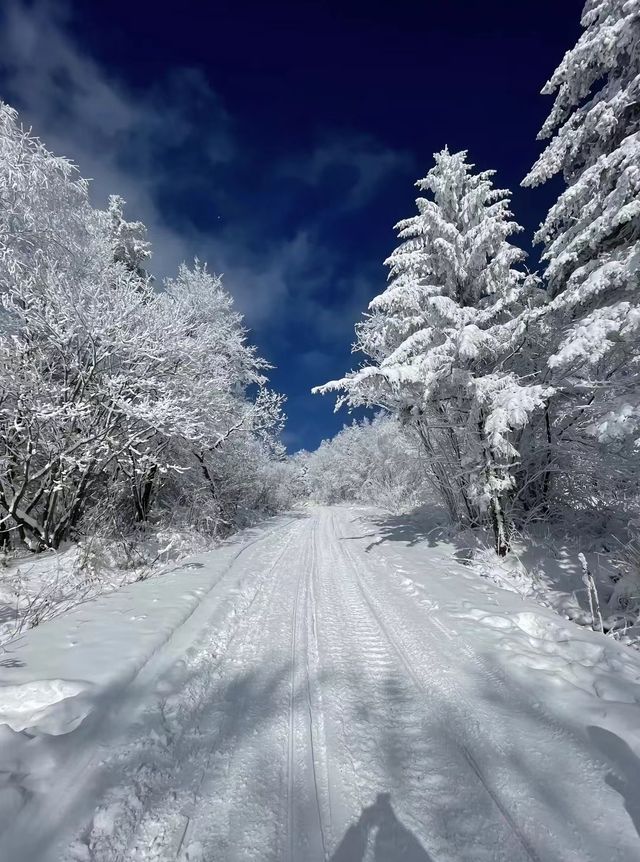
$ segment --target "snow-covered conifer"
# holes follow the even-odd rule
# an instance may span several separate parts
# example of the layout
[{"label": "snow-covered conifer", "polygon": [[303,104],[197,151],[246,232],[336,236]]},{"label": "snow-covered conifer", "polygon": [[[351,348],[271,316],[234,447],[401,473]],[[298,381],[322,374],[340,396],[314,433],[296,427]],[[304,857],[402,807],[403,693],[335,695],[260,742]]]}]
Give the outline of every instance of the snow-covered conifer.
[{"label": "snow-covered conifer", "polygon": [[526,255],[507,240],[520,229],[509,210],[509,192],[492,187],[493,170],[475,173],[464,152],[452,154],[446,149],[435,155],[435,166],[417,185],[426,195],[417,199],[418,214],[397,224],[401,243],[385,263],[390,267],[389,287],[369,304],[370,313],[358,327],[356,348],[373,362],[315,391],[341,390],[343,394],[338,403],[380,405],[416,425],[427,451],[441,492],[454,518],[475,522],[482,511],[489,510],[495,531],[497,551],[504,554],[509,544],[504,505],[514,491],[513,465],[518,461],[517,436],[533,412],[543,405],[548,390],[521,374],[530,370],[522,361],[521,348],[526,338],[527,309],[540,298],[537,281],[518,266]]},{"label": "snow-covered conifer", "polygon": [[545,417],[545,466],[541,510],[547,512],[550,499],[583,509],[592,509],[600,519],[638,496],[637,456],[640,437],[640,294],[640,4],[639,0],[588,0],[582,14],[583,33],[574,48],[568,51],[542,92],[555,97],[554,106],[538,137],[551,140],[523,183],[533,187],[560,173],[567,185],[534,237],[542,246],[549,297],[536,322],[536,341],[542,346],[541,368],[545,368],[545,378],[556,390]]},{"label": "snow-covered conifer", "polygon": [[568,432],[617,447],[637,440],[640,429],[639,361],[640,325],[640,0],[588,0],[582,14],[583,33],[574,48],[567,52],[542,92],[555,97],[554,106],[538,137],[552,139],[523,183],[533,187],[561,172],[567,185],[538,231],[535,240],[542,245],[551,300],[539,323],[547,345],[547,364],[565,399],[559,403],[558,441]]},{"label": "snow-covered conifer", "polygon": [[114,259],[121,263],[144,279],[149,277],[144,265],[151,256],[151,245],[146,239],[147,228],[141,221],[131,222],[126,221],[124,217],[125,200],[120,195],[110,195],[108,203],[109,234],[112,240]]}]

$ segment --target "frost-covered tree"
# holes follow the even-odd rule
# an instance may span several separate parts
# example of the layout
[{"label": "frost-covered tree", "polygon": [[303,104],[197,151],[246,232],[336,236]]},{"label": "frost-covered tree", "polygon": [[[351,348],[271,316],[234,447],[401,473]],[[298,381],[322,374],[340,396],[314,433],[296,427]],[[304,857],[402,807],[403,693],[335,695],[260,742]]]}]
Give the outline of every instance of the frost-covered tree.
[{"label": "frost-covered tree", "polygon": [[[277,437],[283,425],[282,396],[267,389],[265,372],[269,367],[248,342],[241,315],[234,309],[232,299],[224,289],[220,278],[211,274],[197,261],[194,267],[181,266],[177,278],[168,280],[165,293],[160,298],[169,319],[180,320],[180,337],[171,344],[176,370],[174,384],[176,391],[185,395],[191,407],[191,420],[198,425],[198,433],[187,435],[173,446],[180,450],[179,459],[195,459],[207,493],[219,509],[221,523],[228,525],[240,505],[239,500],[251,484],[247,476],[252,470],[255,477],[261,471],[262,459],[281,458]],[[247,395],[252,386],[256,391],[252,398]]]},{"label": "frost-covered tree", "polygon": [[82,529],[104,529],[111,523],[147,522],[153,509],[157,517],[170,517],[188,495],[194,512],[215,495],[215,508],[227,511],[226,530],[239,523],[235,513],[259,507],[269,481],[278,481],[267,465],[281,458],[276,439],[282,424],[281,397],[265,389],[265,363],[248,343],[241,319],[220,282],[197,263],[193,269],[182,267],[177,277],[155,292],[142,264],[151,256],[143,224],[126,222],[121,198],[111,198],[106,212],[90,207],[86,184],[71,163],[50,154],[39,141],[20,127],[15,111],[0,103],[0,541],[6,546],[21,541],[33,550],[56,546]]},{"label": "frost-covered tree", "polygon": [[331,439],[323,441],[316,451],[301,454],[298,459],[303,466],[307,495],[319,502],[326,503],[354,502],[380,506],[392,512],[414,507],[432,495],[424,452],[415,434],[388,414],[380,412],[371,420],[365,419],[346,426]]},{"label": "frost-covered tree", "polygon": [[[13,529],[31,546],[56,545],[79,518],[91,484],[104,469],[113,452],[112,442],[122,416],[115,405],[126,386],[116,354],[133,347],[124,334],[135,321],[140,295],[130,302],[129,275],[114,264],[101,217],[92,211],[87,200],[87,186],[70,163],[47,152],[40,142],[20,128],[15,111],[0,105],[0,261],[3,313],[0,347],[0,429],[2,472],[0,479],[0,504],[6,540]],[[94,410],[97,392],[101,392],[102,410]]]},{"label": "frost-covered tree", "polygon": [[73,165],[66,159],[54,156],[46,150],[39,140],[28,134],[19,124],[17,112],[0,101],[0,242],[0,291],[5,292],[24,276],[35,282],[55,257],[61,267],[69,266],[82,257],[87,238],[86,226],[90,211],[87,200],[87,185]]},{"label": "frost-covered tree", "polygon": [[385,263],[390,267],[389,287],[369,304],[369,314],[357,328],[356,348],[369,358],[371,363],[315,391],[342,390],[338,405],[380,405],[415,426],[423,442],[440,492],[454,519],[475,523],[488,510],[494,530],[497,552],[505,554],[510,542],[506,511],[515,492],[514,468],[518,461],[517,438],[533,412],[542,407],[549,392],[527,375],[531,371],[521,356],[527,338],[527,310],[540,299],[537,281],[518,266],[526,255],[507,240],[520,229],[509,210],[509,192],[492,187],[493,170],[475,173],[464,152],[452,154],[446,149],[435,155],[435,166],[417,185],[426,195],[417,199],[418,214],[396,225],[401,243]]},{"label": "frost-covered tree", "polygon": [[609,484],[608,496],[619,494],[623,476],[627,492],[636,479],[640,427],[640,0],[588,0],[581,15],[584,31],[575,47],[567,52],[542,92],[555,97],[554,106],[538,137],[552,139],[523,183],[533,187],[561,173],[567,185],[534,237],[542,245],[550,299],[537,324],[546,347],[548,376],[557,388],[550,439],[556,463],[562,463],[565,472],[584,472],[599,475],[598,488],[593,487],[595,505],[603,505],[604,482]]},{"label": "frost-covered tree", "polygon": [[[104,213],[93,211],[81,197],[82,244],[74,248],[73,237],[59,236],[65,252],[50,244],[52,232],[58,229],[55,198],[48,214],[43,200],[40,204],[38,232],[4,234],[0,240],[8,256],[18,257],[23,243],[29,242],[30,258],[21,268],[6,273],[3,326],[0,336],[0,436],[3,473],[0,479],[0,499],[5,525],[16,531],[31,548],[56,547],[73,530],[93,499],[111,490],[126,461],[134,451],[144,461],[152,442],[160,436],[174,435],[192,427],[186,400],[173,390],[173,368],[167,346],[179,335],[178,320],[168,321],[157,313],[158,304],[149,285],[123,264],[114,260]],[[58,161],[53,158],[41,169],[57,179]],[[44,227],[45,214],[51,218],[51,233]],[[29,141],[24,156],[28,166]]]}]

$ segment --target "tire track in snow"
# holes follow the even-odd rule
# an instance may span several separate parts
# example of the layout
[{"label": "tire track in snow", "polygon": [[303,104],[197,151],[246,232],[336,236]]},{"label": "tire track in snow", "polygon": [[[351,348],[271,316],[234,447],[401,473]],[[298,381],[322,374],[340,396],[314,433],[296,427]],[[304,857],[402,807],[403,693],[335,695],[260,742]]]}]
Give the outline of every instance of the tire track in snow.
[{"label": "tire track in snow", "polygon": [[[423,732],[424,709],[416,701],[413,688],[405,683],[406,673],[380,632],[379,626],[359,594],[353,577],[336,543],[329,518],[323,511],[320,515],[319,544],[321,548],[318,621],[320,642],[331,673],[327,686],[327,738],[330,745],[328,753],[333,768],[329,771],[337,793],[335,801],[331,793],[334,812],[331,821],[332,847],[336,845],[347,829],[374,801],[378,793],[392,790],[405,810],[419,811],[425,804],[424,764],[438,762],[437,776],[444,775],[451,766],[439,749],[439,744]],[[418,830],[425,825],[416,818],[413,823]],[[433,789],[434,781],[428,780],[429,788]]]},{"label": "tire track in snow", "polygon": [[288,726],[287,765],[287,818],[288,840],[288,856],[289,862],[295,862],[295,829],[293,799],[294,793],[295,741],[296,731],[295,726],[296,670],[296,648],[298,617],[298,611],[300,596],[300,591],[303,574],[301,572],[297,579],[291,634],[290,665],[289,720]]},{"label": "tire track in snow", "polygon": [[[279,568],[291,547],[293,540],[298,538],[298,531],[293,530],[288,537],[280,552],[260,581],[260,585],[243,615],[244,636],[240,642],[228,645],[238,647],[235,655],[226,654],[215,669],[221,678],[224,673],[224,662],[229,659],[232,664],[244,667],[248,659],[255,658],[257,644],[255,640],[256,632],[268,634],[268,626],[255,624],[260,620],[266,619],[271,611],[276,594],[282,585],[279,575]],[[248,703],[246,694],[239,703],[234,701],[235,710],[226,715],[223,725],[208,750],[207,761],[202,769],[197,789],[193,796],[192,807],[202,809],[209,799],[203,792],[204,785],[212,780],[212,760],[217,753],[223,753],[228,742],[226,738],[233,735],[232,727],[237,721],[241,721]],[[231,786],[224,795],[227,807],[231,808],[233,795],[238,788]],[[259,616],[252,618],[250,612],[258,599],[262,599],[262,608],[259,612]],[[183,848],[188,847],[188,839],[196,832],[192,827],[191,832],[181,842]],[[237,757],[234,747],[227,754],[231,761]],[[178,851],[174,857],[180,858]],[[232,676],[229,684],[233,684]],[[173,855],[169,862],[173,862]]]},{"label": "tire track in snow", "polygon": [[[189,749],[180,756],[180,745],[185,746],[189,733],[200,737],[201,711],[209,703],[209,691],[218,683],[219,673],[233,648],[241,650],[254,634],[251,613],[259,599],[270,601],[277,586],[277,579],[274,575],[279,564],[300,531],[295,517],[273,531],[257,537],[239,550],[225,570],[225,574],[231,571],[235,562],[247,551],[264,541],[271,542],[284,534],[284,544],[276,553],[275,559],[259,574],[246,597],[239,590],[241,600],[239,606],[233,592],[222,600],[231,603],[227,618],[232,624],[210,631],[200,629],[190,648],[179,660],[181,675],[186,677],[186,684],[176,692],[170,686],[172,699],[177,701],[178,712],[171,728],[167,728],[167,743],[157,753],[158,763],[141,761],[145,771],[145,784],[141,783],[136,765],[142,754],[153,755],[154,751],[140,750],[140,740],[134,737],[111,752],[105,768],[114,770],[108,784],[117,798],[123,798],[123,789],[129,785],[132,804],[127,806],[109,834],[104,835],[88,833],[82,841],[91,843],[90,859],[108,862],[137,858],[140,851],[145,858],[174,861],[181,848],[188,845],[196,794],[189,790],[189,771],[197,770],[202,757],[202,749],[198,746],[193,753]],[[167,800],[168,809],[160,831],[151,822],[151,834],[145,832],[145,822],[163,813],[152,808],[165,795],[170,784],[176,780],[184,782]],[[162,725],[166,726],[163,716],[167,697],[149,708],[152,717],[157,713]],[[100,805],[93,816],[110,808],[110,791],[103,788]],[[120,773],[118,763],[126,760],[129,755],[132,761],[129,775]],[[206,764],[196,783],[200,789],[208,773]],[[206,754],[206,759],[209,764],[215,747],[215,737]],[[168,769],[172,760],[181,768],[177,775]],[[151,719],[149,724],[140,728],[147,736],[154,723]],[[144,671],[150,676],[150,665],[145,665]],[[161,673],[155,681],[158,686],[163,678]],[[217,661],[211,662],[211,655],[219,657]],[[122,845],[118,851],[114,850],[118,843]]]},{"label": "tire track in snow", "polygon": [[[262,597],[260,614],[246,621],[250,635],[230,660],[238,668],[253,667],[262,671],[274,663],[287,671],[274,693],[272,707],[281,706],[273,717],[274,733],[279,721],[282,725],[282,761],[277,760],[274,735],[252,738],[243,731],[244,718],[257,708],[254,700],[235,702],[232,712],[238,724],[236,741],[223,739],[212,746],[226,764],[222,772],[204,768],[205,779],[199,791],[197,822],[183,845],[183,851],[189,847],[188,840],[201,838],[205,847],[216,847],[216,858],[232,860],[259,851],[261,860],[320,860],[326,858],[322,810],[324,798],[316,765],[320,766],[321,737],[318,730],[319,720],[315,714],[309,668],[308,641],[304,636],[309,620],[309,581],[314,568],[312,534],[313,522],[311,518],[296,535],[293,548],[289,545],[275,562],[270,592]],[[206,835],[212,799],[218,799],[215,809],[220,823]],[[275,792],[278,770],[282,773],[280,793]],[[270,774],[259,779],[254,778],[265,766]],[[234,833],[234,822],[240,824],[242,831]],[[263,751],[264,743],[269,745],[269,755]],[[260,798],[268,800],[266,809]]]},{"label": "tire track in snow", "polygon": [[[463,654],[474,667],[472,676],[491,682],[491,696],[509,704],[509,712],[500,716],[504,721],[527,721],[527,736],[518,736],[515,750],[512,743],[505,749],[492,731],[494,714],[483,709],[480,698],[470,703],[467,693],[471,687],[458,685],[458,698],[467,701],[469,708],[482,716],[483,722],[476,725],[476,739],[500,753],[500,759],[509,762],[515,751],[516,757],[524,762],[531,759],[530,748],[522,748],[522,738],[528,738],[538,756],[533,758],[537,765],[545,762],[549,792],[555,791],[559,766],[557,755],[560,751],[564,759],[564,772],[576,786],[590,789],[593,799],[599,799],[610,766],[584,747],[584,738],[578,731],[568,727],[551,712],[542,699],[532,699],[530,690],[525,689],[517,680],[511,679],[503,668],[490,662],[489,656],[480,654],[459,630],[452,634],[433,612],[451,605],[451,595],[442,604],[427,597],[426,587],[399,576],[396,569],[385,560],[384,578],[375,582],[388,585],[396,597],[408,600],[418,604],[428,610],[427,618],[449,642],[454,643],[458,654]],[[603,852],[608,855],[617,852],[604,839],[599,849],[587,827],[592,826],[597,835],[604,835],[607,828],[608,810],[597,809],[585,816],[584,806],[573,807],[572,816],[560,815],[563,831],[571,831],[571,848],[566,839],[563,851],[571,854],[562,858],[601,861]],[[527,818],[530,832],[542,835],[540,824],[545,823],[547,846],[538,848],[538,855],[550,853],[555,861],[561,851],[556,848],[557,835],[547,826],[557,814],[557,804],[538,789],[530,799],[526,811],[531,812],[532,804],[538,806],[538,817],[530,812]],[[476,755],[461,741],[461,747],[474,771],[481,768]],[[384,604],[398,617],[399,604],[395,600]],[[435,643],[432,632],[421,628],[421,644],[428,637]],[[458,606],[454,603],[451,613],[454,623],[460,619]],[[622,849],[614,858],[627,859],[626,850]],[[506,777],[512,783],[517,776],[512,769]],[[434,587],[442,590],[443,584],[436,577]],[[472,625],[480,625],[481,620],[472,619]],[[554,751],[557,757],[550,757],[549,751]],[[528,788],[522,787],[523,799]],[[438,599],[444,598],[436,593]]]},{"label": "tire track in snow", "polygon": [[[312,688],[310,662],[310,641],[309,632],[311,628],[311,642],[314,647],[314,656],[318,657],[315,599],[313,582],[316,574],[317,558],[315,520],[311,521],[311,540],[309,544],[310,561],[306,583],[305,644],[305,670],[310,749],[314,788],[322,848],[324,858],[328,858],[327,842],[323,820],[318,774],[319,756],[322,751],[326,765],[326,743],[324,739],[321,714],[314,720]],[[326,802],[330,813],[330,790],[327,782],[326,793]],[[314,738],[317,734],[319,745],[315,745]],[[318,664],[316,660],[316,674],[318,671]]]},{"label": "tire track in snow", "polygon": [[[266,583],[277,569],[288,550],[295,535],[293,531],[286,541],[282,549],[261,580],[252,598],[243,613],[245,621]],[[197,804],[205,781],[210,771],[212,759],[217,746],[213,745],[208,749],[205,759],[194,793],[193,805]],[[178,859],[183,847],[187,846],[192,824],[191,815],[185,815],[185,821],[184,828],[181,832],[177,848],[174,855]],[[242,644],[242,648],[246,645],[253,632],[251,628],[246,627],[245,635]],[[271,581],[268,601],[270,601],[277,585],[277,579],[275,578]],[[234,644],[238,630],[237,628],[226,647],[231,648]],[[218,664],[215,669],[222,665],[223,659]]]},{"label": "tire track in snow", "polygon": [[[335,515],[331,513],[331,529],[336,547],[340,547],[342,554],[347,561],[354,575],[355,582],[365,603],[391,648],[399,659],[413,683],[424,696],[428,697],[430,693],[415,670],[411,661],[404,648],[396,637],[392,635],[379,611],[376,607],[363,583],[360,569],[348,546],[339,544],[338,532],[335,527]],[[467,746],[463,742],[460,747],[465,759],[518,841],[528,858],[533,862],[541,862],[540,858],[522,830],[499,797]],[[460,698],[460,692],[456,691],[458,698]],[[451,686],[450,679],[447,684]]]},{"label": "tire track in snow", "polygon": [[[319,737],[320,746],[316,746],[315,739],[321,733],[321,722],[314,717],[310,662],[310,650],[309,627],[315,630],[315,612],[313,596],[313,581],[316,565],[315,532],[314,519],[310,519],[310,533],[301,562],[301,570],[297,580],[291,634],[291,653],[288,754],[287,809],[289,862],[299,862],[296,848],[300,845],[293,802],[295,785],[296,747],[298,756],[305,763],[301,780],[303,784],[312,784],[313,803],[317,817],[317,834],[323,859],[327,858],[327,844],[324,825],[318,771],[320,749],[324,748],[324,741]],[[305,781],[304,770],[309,772],[310,782]],[[297,708],[303,699],[303,715]],[[300,734],[297,725],[302,725]]]}]

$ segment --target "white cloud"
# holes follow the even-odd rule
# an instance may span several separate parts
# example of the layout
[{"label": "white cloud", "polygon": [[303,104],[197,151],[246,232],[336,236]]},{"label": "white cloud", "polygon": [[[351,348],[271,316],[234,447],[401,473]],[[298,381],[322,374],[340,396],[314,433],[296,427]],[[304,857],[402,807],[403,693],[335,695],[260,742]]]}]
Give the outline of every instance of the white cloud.
[{"label": "white cloud", "polygon": [[337,205],[343,211],[358,209],[367,203],[379,189],[381,184],[396,172],[405,172],[413,165],[413,158],[409,153],[386,148],[370,136],[359,134],[329,136],[314,149],[307,157],[290,160],[281,168],[283,176],[292,177],[312,186],[321,186],[326,180],[331,171],[346,169],[348,175],[345,182],[344,195]]},{"label": "white cloud", "polygon": [[[4,98],[19,108],[23,122],[30,125],[48,148],[75,161],[84,176],[91,179],[91,196],[96,206],[103,206],[109,194],[118,192],[127,200],[129,217],[145,221],[154,247],[153,271],[161,277],[173,273],[180,261],[191,258],[200,251],[201,239],[197,234],[175,231],[166,223],[155,199],[166,167],[161,164],[161,148],[176,145],[189,134],[189,118],[179,109],[180,102],[164,100],[158,92],[134,97],[121,83],[110,77],[90,58],[84,55],[68,34],[68,11],[66,5],[41,2],[28,6],[17,0],[9,0],[4,9],[5,22],[0,32],[0,63],[3,68]],[[207,145],[212,161],[228,157],[230,146],[227,133],[228,119],[198,72],[194,70],[185,70],[168,83],[174,88],[204,92],[218,112],[221,133]]]},{"label": "white cloud", "polygon": [[[173,184],[210,195],[215,207],[216,173],[243,156],[241,143],[234,136],[233,121],[199,69],[175,69],[151,91],[134,92],[122,81],[101,67],[70,35],[71,6],[59,2],[10,0],[3,5],[4,22],[0,32],[0,79],[4,87],[0,95],[20,110],[23,122],[30,125],[50,149],[77,162],[83,176],[92,178],[92,200],[101,207],[110,193],[119,193],[128,201],[127,217],[146,222],[154,252],[151,270],[160,278],[174,274],[181,260],[207,259],[211,270],[225,273],[225,282],[251,327],[280,331],[288,326],[305,325],[311,339],[315,332],[327,339],[349,337],[354,321],[375,291],[364,279],[337,279],[338,260],[319,240],[319,214],[311,213],[290,236],[279,239],[247,236],[248,225],[222,223],[218,232],[206,232],[189,222],[187,213],[166,212],[164,203]],[[314,151],[265,168],[278,176],[290,176],[312,185],[320,185],[328,170],[348,168],[349,180],[343,201],[336,204],[338,212],[362,207],[390,174],[406,165],[407,156],[389,151],[366,136],[326,138]],[[326,284],[337,285],[330,307],[326,302]]]}]

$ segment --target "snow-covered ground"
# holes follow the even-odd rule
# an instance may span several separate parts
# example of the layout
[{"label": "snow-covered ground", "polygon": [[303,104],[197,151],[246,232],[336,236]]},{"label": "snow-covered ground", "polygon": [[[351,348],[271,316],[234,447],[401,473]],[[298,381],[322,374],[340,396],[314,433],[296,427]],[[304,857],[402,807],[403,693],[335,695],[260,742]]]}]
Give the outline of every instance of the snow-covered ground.
[{"label": "snow-covered ground", "polygon": [[52,550],[34,554],[27,551],[4,554],[0,560],[0,661],[2,650],[27,630],[66,613],[73,607],[119,589],[133,582],[161,575],[174,568],[186,557],[211,548],[212,539],[194,530],[156,527],[148,527],[144,532],[121,538],[90,536],[73,543],[68,541],[59,551]]},{"label": "snow-covered ground", "polygon": [[640,858],[640,655],[610,639],[581,628],[529,600],[503,589],[452,559],[452,548],[414,527],[363,509],[310,507],[269,522],[163,576],[96,599],[25,634],[0,661],[0,858],[17,862],[200,860],[375,862],[629,862]]},{"label": "snow-covered ground", "polygon": [[[624,519],[611,519],[604,525],[587,521],[555,524],[553,529],[546,525],[534,525],[525,535],[514,533],[509,554],[503,558],[496,556],[492,535],[483,527],[462,528],[453,524],[443,508],[429,502],[402,514],[381,513],[371,516],[383,540],[390,534],[396,537],[403,535],[414,541],[421,538],[439,546],[453,557],[471,567],[479,574],[507,590],[532,600],[566,618],[600,632],[600,620],[605,632],[625,644],[640,649],[640,549],[625,539]],[[585,562],[596,593],[591,592],[594,614],[592,615],[583,562]],[[630,533],[635,527],[627,522]]]}]

